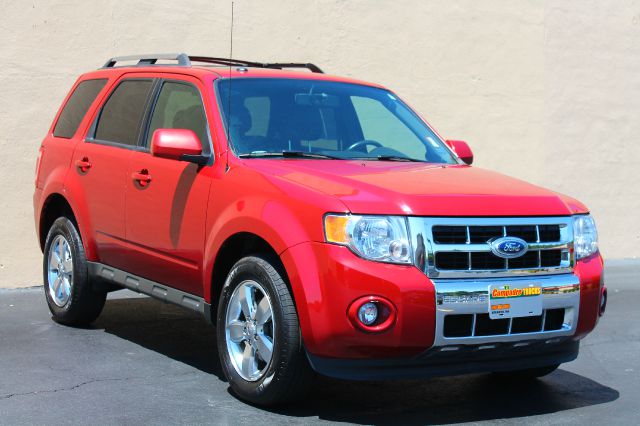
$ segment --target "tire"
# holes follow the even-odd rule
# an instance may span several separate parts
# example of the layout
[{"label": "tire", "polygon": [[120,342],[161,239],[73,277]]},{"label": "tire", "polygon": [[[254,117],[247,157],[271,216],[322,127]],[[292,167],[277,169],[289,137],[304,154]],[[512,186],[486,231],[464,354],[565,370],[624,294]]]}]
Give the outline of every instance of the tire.
[{"label": "tire", "polygon": [[65,217],[59,217],[53,224],[48,233],[44,247],[43,266],[44,290],[47,303],[54,320],[62,324],[73,326],[85,326],[93,322],[100,314],[104,306],[107,292],[93,289],[89,281],[87,261],[81,238],[73,222]]},{"label": "tire", "polygon": [[[233,391],[239,398],[260,406],[272,406],[285,403],[303,397],[313,376],[303,347],[297,314],[292,296],[282,276],[274,266],[276,262],[267,256],[257,255],[243,258],[232,267],[221,292],[217,316],[217,334],[218,350],[222,369]],[[268,304],[272,315],[266,315]],[[243,300],[253,300],[253,303],[243,303]],[[272,344],[269,354],[269,337]],[[246,314],[249,309],[249,322]]]},{"label": "tire", "polygon": [[545,376],[557,370],[560,364],[554,364],[556,365],[526,369],[512,371],[496,372],[493,373],[495,376],[503,380],[530,380]]}]

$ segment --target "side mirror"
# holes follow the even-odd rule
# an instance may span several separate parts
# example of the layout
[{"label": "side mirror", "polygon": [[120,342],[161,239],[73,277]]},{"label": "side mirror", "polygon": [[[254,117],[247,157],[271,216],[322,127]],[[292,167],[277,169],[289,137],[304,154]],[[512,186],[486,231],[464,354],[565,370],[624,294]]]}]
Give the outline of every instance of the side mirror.
[{"label": "side mirror", "polygon": [[208,163],[209,157],[202,155],[202,147],[198,137],[192,130],[186,129],[156,129],[153,134],[151,144],[151,154],[154,156],[169,159],[185,161],[191,162],[202,165]]},{"label": "side mirror", "polygon": [[457,140],[446,140],[447,145],[455,152],[462,161],[469,165],[473,164],[473,155],[472,151],[469,146],[465,141]]}]

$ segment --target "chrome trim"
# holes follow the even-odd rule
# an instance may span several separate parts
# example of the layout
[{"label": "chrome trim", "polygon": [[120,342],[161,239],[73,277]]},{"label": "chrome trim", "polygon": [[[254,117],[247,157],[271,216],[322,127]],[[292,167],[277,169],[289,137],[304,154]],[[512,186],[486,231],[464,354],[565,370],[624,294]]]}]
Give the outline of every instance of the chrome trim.
[{"label": "chrome trim", "polygon": [[[580,297],[580,283],[579,278],[572,274],[511,278],[454,280],[438,279],[432,280],[436,290],[436,325],[434,346],[491,344],[497,342],[512,342],[524,340],[532,340],[549,339],[564,336],[571,336],[575,333],[578,320]],[[563,325],[560,330],[525,333],[505,334],[490,336],[474,336],[475,326],[472,330],[472,336],[450,338],[444,337],[444,320],[446,315],[456,314],[482,314],[488,313],[488,292],[490,284],[510,284],[514,286],[532,282],[538,283],[542,286],[543,302],[543,322],[540,330],[544,330],[545,311],[551,309],[565,308],[565,315]],[[508,328],[511,330],[511,320]],[[475,315],[473,320],[475,324]]]},{"label": "chrome trim", "polygon": [[[538,275],[563,274],[572,272],[575,261],[573,253],[573,228],[572,217],[567,216],[559,217],[494,217],[488,218],[466,217],[409,217],[410,238],[414,253],[414,264],[430,278],[447,278],[466,279],[478,277],[510,277]],[[529,251],[538,251],[538,265],[542,264],[540,250],[562,249],[561,265],[557,267],[543,267],[516,269],[508,269],[508,259],[505,260],[505,268],[489,270],[475,270],[471,269],[451,270],[437,270],[435,263],[435,253],[440,252],[469,252],[469,259],[472,252],[491,252],[490,243],[471,243],[469,227],[476,226],[503,226],[503,235],[506,235],[506,226],[532,226],[536,227],[536,242],[527,243]],[[434,241],[432,227],[439,226],[466,226],[466,244],[439,244]],[[560,225],[560,240],[555,242],[540,242],[539,229],[540,225]]]}]

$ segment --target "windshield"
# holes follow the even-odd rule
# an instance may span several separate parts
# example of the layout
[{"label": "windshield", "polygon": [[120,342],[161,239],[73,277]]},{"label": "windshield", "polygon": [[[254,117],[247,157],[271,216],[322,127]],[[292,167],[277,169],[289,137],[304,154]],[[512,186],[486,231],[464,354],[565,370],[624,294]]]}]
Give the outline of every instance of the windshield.
[{"label": "windshield", "polygon": [[437,135],[392,93],[386,90],[362,85],[314,80],[257,78],[220,79],[217,84],[219,101],[228,130],[233,151],[240,157],[276,157],[280,156],[343,159],[360,159],[384,161],[417,161],[452,164],[458,162]]}]

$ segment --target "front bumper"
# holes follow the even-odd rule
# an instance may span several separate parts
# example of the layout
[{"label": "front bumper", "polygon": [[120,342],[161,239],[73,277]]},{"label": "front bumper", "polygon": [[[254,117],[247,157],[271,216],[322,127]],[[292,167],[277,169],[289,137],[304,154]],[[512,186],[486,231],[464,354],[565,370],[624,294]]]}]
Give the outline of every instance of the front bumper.
[{"label": "front bumper", "polygon": [[[421,370],[431,375],[441,369],[453,374],[464,373],[473,366],[473,371],[496,370],[508,364],[506,360],[512,360],[514,365],[533,366],[533,357],[541,365],[569,361],[577,355],[577,341],[593,329],[597,323],[602,279],[602,260],[599,255],[577,262],[572,274],[538,275],[530,277],[494,278],[466,280],[432,280],[416,267],[385,264],[361,259],[344,247],[323,243],[308,242],[289,248],[281,256],[289,277],[296,302],[303,340],[312,365],[321,373],[343,377],[350,368],[371,371],[394,371],[393,378],[402,373],[391,367],[378,368],[378,364]],[[546,332],[458,338],[445,338],[442,332],[442,320],[447,313],[444,309],[454,309],[458,312],[481,313],[488,311],[487,302],[476,299],[468,303],[456,303],[441,296],[451,292],[488,291],[488,284],[526,280],[539,282],[543,288],[543,309],[565,308],[565,317],[559,329]],[[393,303],[397,311],[395,325],[381,333],[367,333],[355,328],[347,318],[347,310],[353,301],[367,295],[381,296]],[[346,372],[333,375],[333,370]],[[346,367],[332,367],[335,363]]]},{"label": "front bumper", "polygon": [[[490,345],[494,343],[515,342],[526,340],[546,340],[556,337],[573,336],[577,327],[580,302],[580,282],[577,276],[569,274],[509,278],[479,279],[454,279],[432,280],[436,290],[436,315],[435,324],[436,328],[434,346],[444,350],[456,351],[463,345]],[[488,286],[497,283],[514,287],[524,284],[535,284],[540,286],[542,291],[542,316],[526,333],[513,327],[517,322],[513,318],[501,320],[505,328],[498,334],[477,333],[477,323],[482,317],[487,315],[489,300]],[[455,337],[447,336],[445,329],[445,320],[448,316],[467,317],[470,323],[466,333]],[[546,321],[548,311],[556,311],[564,313],[560,323],[551,328]]]},{"label": "front bumper", "polygon": [[540,340],[528,341],[528,347],[517,346],[511,343],[500,343],[489,350],[477,345],[468,345],[462,350],[455,353],[443,352],[434,348],[417,357],[410,359],[363,359],[355,360],[318,357],[308,353],[309,362],[315,371],[326,376],[348,380],[390,380],[414,379],[488,372],[510,371],[555,365],[572,361],[577,358],[579,350],[579,341],[567,338],[550,342]]}]

